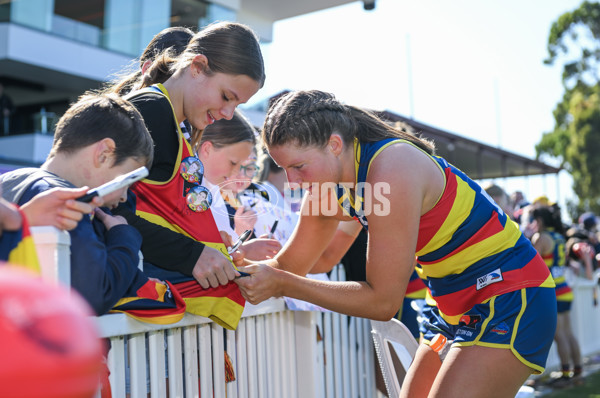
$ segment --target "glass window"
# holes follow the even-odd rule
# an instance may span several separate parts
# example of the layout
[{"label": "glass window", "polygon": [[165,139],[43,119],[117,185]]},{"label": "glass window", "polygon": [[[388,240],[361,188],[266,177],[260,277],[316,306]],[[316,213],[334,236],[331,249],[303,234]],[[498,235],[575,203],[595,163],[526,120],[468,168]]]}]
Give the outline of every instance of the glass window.
[{"label": "glass window", "polygon": [[225,20],[236,21],[236,11],[202,0],[21,0],[4,2],[0,0],[0,22],[10,20],[20,24],[51,32],[55,34],[75,40],[133,56],[139,56],[156,33],[169,26],[184,26],[196,31],[212,22]]},{"label": "glass window", "polygon": [[171,26],[185,26],[197,30],[215,21],[236,21],[236,12],[223,6],[200,0],[172,0],[171,21]]},{"label": "glass window", "polygon": [[170,26],[183,26],[188,27],[194,30],[197,30],[199,19],[206,15],[207,3],[199,0],[173,0],[170,21]]},{"label": "glass window", "polygon": [[9,2],[5,3],[0,3],[0,22],[6,22],[10,21],[10,14],[11,4],[12,3]]},{"label": "glass window", "polygon": [[52,17],[54,6],[54,0],[20,0],[11,2],[10,6],[10,20],[16,23],[20,24],[45,31],[50,31],[52,22]]},{"label": "glass window", "polygon": [[104,16],[105,0],[88,0],[84,1],[78,0],[55,0],[54,13],[52,23],[52,32],[58,35],[93,45],[100,46],[101,35],[104,28]]},{"label": "glass window", "polygon": [[105,0],[55,0],[54,14],[87,24],[99,28],[101,31],[104,27],[104,20]]},{"label": "glass window", "polygon": [[203,27],[213,22],[218,21],[235,21],[237,17],[236,12],[223,6],[216,4],[207,4],[207,11],[205,16],[201,17],[198,22],[198,26]]},{"label": "glass window", "polygon": [[171,10],[171,2],[168,0],[154,0],[150,1],[136,0],[106,0],[105,19],[104,17],[105,27],[103,42],[105,47],[111,50],[138,56],[156,33],[169,26],[169,17]]}]

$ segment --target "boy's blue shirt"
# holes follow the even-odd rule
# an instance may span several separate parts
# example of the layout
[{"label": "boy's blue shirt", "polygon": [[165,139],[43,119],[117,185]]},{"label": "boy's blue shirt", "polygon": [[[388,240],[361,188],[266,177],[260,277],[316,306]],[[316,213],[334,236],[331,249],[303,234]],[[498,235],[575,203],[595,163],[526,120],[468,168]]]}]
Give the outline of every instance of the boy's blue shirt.
[{"label": "boy's blue shirt", "polygon": [[[147,278],[137,267],[142,238],[138,231],[130,225],[117,225],[107,231],[103,223],[99,220],[88,215],[84,215],[77,227],[69,232],[71,239],[71,286],[86,299],[98,316],[108,312],[122,297],[135,296],[135,291],[146,282]],[[24,204],[40,193],[58,186],[44,178],[38,180],[29,186],[18,201],[19,205]],[[111,214],[108,209],[103,209],[106,213]]]}]

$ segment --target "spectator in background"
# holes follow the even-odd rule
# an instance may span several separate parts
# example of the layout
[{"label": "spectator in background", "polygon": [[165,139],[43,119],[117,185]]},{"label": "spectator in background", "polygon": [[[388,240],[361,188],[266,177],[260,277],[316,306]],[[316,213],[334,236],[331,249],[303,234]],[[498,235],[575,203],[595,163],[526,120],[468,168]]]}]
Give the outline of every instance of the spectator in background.
[{"label": "spectator in background", "polygon": [[278,206],[286,209],[294,213],[299,211],[303,193],[299,186],[292,190],[288,183],[285,171],[275,163],[266,150],[261,150],[258,161],[260,167],[260,171],[257,178],[260,182],[261,186],[268,194],[270,202]]},{"label": "spectator in background", "polygon": [[[229,187],[228,181],[235,179],[244,164],[248,167],[248,162],[252,163],[256,155],[253,153],[256,142],[255,132],[253,127],[240,111],[236,110],[231,120],[221,120],[205,128],[198,146],[198,159],[204,164],[204,179],[203,184],[212,194],[211,210],[219,230],[227,233],[237,239],[239,234],[230,223],[229,212],[221,192],[222,187]],[[277,240],[269,238],[255,238],[241,245],[247,258],[260,260],[274,256],[282,246]],[[234,217],[240,223],[249,220],[256,222],[256,211],[249,205],[245,205],[238,208]],[[251,180],[245,180],[246,185]],[[242,228],[248,228],[247,224]],[[230,192],[229,188],[225,190]]]},{"label": "spectator in background", "polygon": [[521,230],[525,236],[529,239],[531,239],[533,235],[537,230],[536,222],[533,216],[533,211],[536,209],[555,205],[551,203],[546,195],[541,195],[533,200],[531,204],[527,204],[516,212],[519,216],[519,225]]},{"label": "spectator in background", "polygon": [[7,136],[10,132],[11,116],[15,111],[15,107],[12,100],[6,93],[4,90],[4,85],[0,82],[0,121],[1,119],[0,128],[0,132]]},{"label": "spectator in background", "polygon": [[257,187],[252,183],[252,179],[256,177],[259,167],[257,163],[256,145],[254,145],[251,153],[240,165],[238,169],[225,181],[220,186],[220,190],[225,201],[229,215],[230,226],[238,236],[243,234],[247,230],[253,231],[251,238],[256,238],[255,228],[257,220],[257,209],[253,208],[258,204],[260,199],[255,194],[262,196],[262,200],[268,198],[261,195],[263,191],[259,191]]},{"label": "spectator in background", "polygon": [[512,206],[511,199],[501,187],[495,184],[491,183],[483,187],[486,192],[499,206],[512,220],[514,216],[514,209]]},{"label": "spectator in background", "polygon": [[577,226],[569,228],[566,232],[566,252],[571,266],[577,275],[592,280],[594,271],[597,269],[598,260],[596,256],[597,252],[594,247],[594,243],[588,231],[582,228]]},{"label": "spectator in background", "polygon": [[570,311],[573,299],[573,292],[567,283],[565,274],[566,268],[565,238],[559,207],[540,206],[534,209],[532,214],[537,226],[537,230],[532,237],[532,243],[542,257],[549,268],[556,285],[555,289],[557,300],[557,326],[554,338],[561,363],[562,376],[551,382],[553,386],[565,386],[572,382],[581,380],[582,374],[582,361],[580,347],[578,342],[572,331],[570,316]]},{"label": "spectator in background", "polygon": [[600,242],[598,238],[598,229],[597,227],[598,219],[593,212],[584,212],[579,218],[579,227],[586,231],[588,235],[590,244],[593,246],[596,253],[600,253]]},{"label": "spectator in background", "polygon": [[582,214],[581,214],[578,221],[580,226],[582,227],[589,232],[593,233],[597,231],[597,218],[593,212],[586,212]]},{"label": "spectator in background", "polygon": [[516,191],[511,194],[510,199],[513,207],[517,209],[528,205],[529,203],[526,199],[524,195],[521,191]]},{"label": "spectator in background", "polygon": [[511,194],[510,198],[511,202],[511,205],[514,210],[513,216],[512,218],[519,224],[521,224],[521,217],[523,210],[529,203],[525,198],[521,191],[516,191]]}]

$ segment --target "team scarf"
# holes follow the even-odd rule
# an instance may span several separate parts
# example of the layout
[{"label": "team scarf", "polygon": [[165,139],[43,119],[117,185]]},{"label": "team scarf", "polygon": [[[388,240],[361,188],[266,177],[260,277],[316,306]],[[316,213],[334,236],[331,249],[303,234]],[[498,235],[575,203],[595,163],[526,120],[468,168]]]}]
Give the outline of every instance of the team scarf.
[{"label": "team scarf", "polygon": [[18,208],[22,221],[22,225],[21,229],[14,231],[2,231],[0,242],[0,260],[7,262],[12,265],[26,268],[37,274],[41,274],[41,270],[34,243],[25,214]]},{"label": "team scarf", "polygon": [[121,312],[133,318],[147,323],[160,324],[168,324],[175,323],[182,319],[185,313],[186,307],[186,303],[181,295],[171,282],[167,281],[163,282],[155,279],[138,278],[134,284],[135,287],[131,289],[133,294],[127,294],[112,308],[111,312]]}]

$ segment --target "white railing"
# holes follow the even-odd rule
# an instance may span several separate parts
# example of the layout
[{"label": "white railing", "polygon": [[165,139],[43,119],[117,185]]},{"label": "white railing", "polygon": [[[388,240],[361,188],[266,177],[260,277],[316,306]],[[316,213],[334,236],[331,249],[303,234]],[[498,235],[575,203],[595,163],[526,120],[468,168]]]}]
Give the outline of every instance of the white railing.
[{"label": "white railing", "polygon": [[[282,299],[272,299],[257,306],[247,304],[237,331],[226,330],[206,318],[187,314],[179,323],[168,325],[157,325],[140,322],[123,314],[111,314],[96,318],[101,336],[111,340],[111,348],[108,359],[113,397],[166,397],[196,397],[327,397],[357,397],[368,398],[380,395],[376,390],[374,370],[376,365],[368,320],[329,312],[305,311],[288,311]],[[580,344],[583,356],[600,352],[600,307],[593,304],[595,282],[572,277],[569,281],[575,293],[571,314],[573,330]],[[50,227],[35,227],[32,231],[45,277],[56,281],[70,281],[68,267],[56,267],[69,263],[69,234]],[[236,380],[225,383],[225,350],[231,359]],[[554,345],[547,361],[547,371],[559,369],[560,363]],[[332,275],[333,280],[345,280],[343,268],[337,266]]]},{"label": "white railing", "polygon": [[[271,299],[257,306],[247,304],[236,331],[226,330],[206,318],[189,314],[176,324],[158,325],[140,322],[124,314],[110,314],[97,318],[100,335],[111,340],[108,361],[112,394],[113,398],[162,397],[275,397],[358,397],[367,398],[379,396],[375,384],[375,359],[368,320],[327,312],[286,310],[284,299]],[[49,227],[32,229],[41,264],[47,278],[61,281],[70,280],[63,264],[69,264],[68,234]],[[229,355],[235,374],[235,381],[225,382],[225,351]],[[338,266],[333,272],[332,279],[345,279],[342,267]]]},{"label": "white railing", "polygon": [[[362,319],[341,319],[326,313],[285,310],[283,300],[274,299],[257,306],[248,305],[236,331],[226,330],[205,318],[189,315],[175,325],[147,325],[121,314],[106,315],[98,319],[102,336],[110,338],[111,348],[108,359],[113,397],[146,397],[148,392],[153,397],[180,397],[372,397],[376,395],[374,383],[374,357],[372,353],[369,322]],[[231,359],[236,380],[225,383],[225,350]]]},{"label": "white railing", "polygon": [[[582,356],[588,356],[600,352],[600,303],[598,299],[594,300],[595,294],[600,293],[598,288],[597,279],[593,281],[574,276],[568,269],[567,280],[573,291],[574,297],[570,313],[572,330],[580,346]],[[546,373],[551,371],[560,369],[560,361],[555,344],[553,344],[546,365]]]}]

